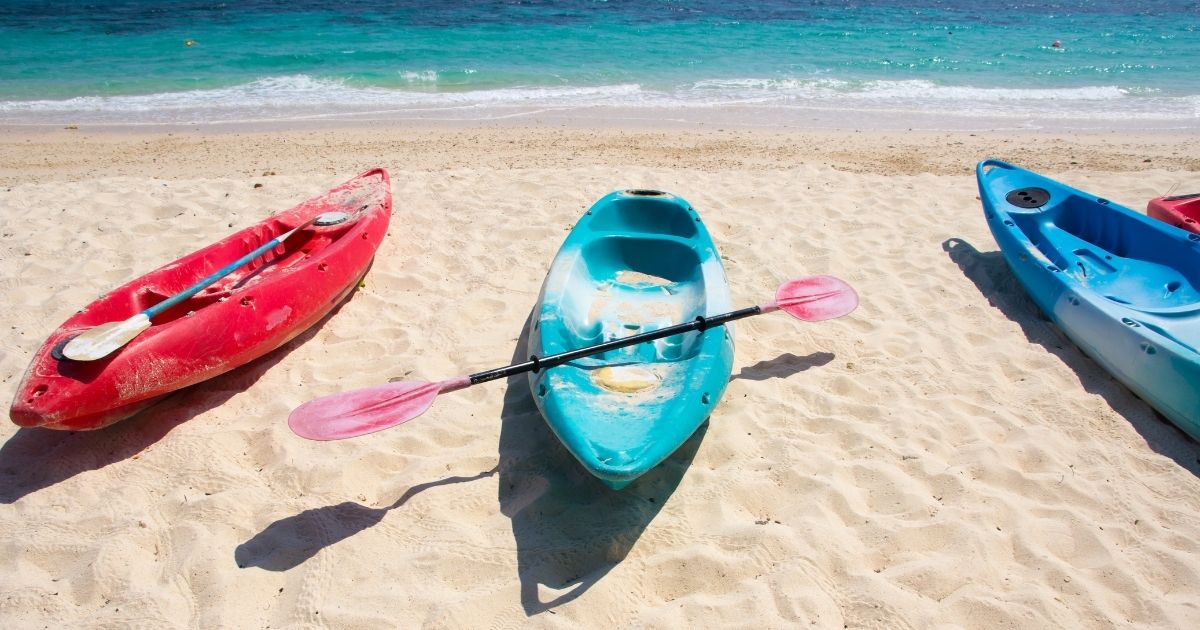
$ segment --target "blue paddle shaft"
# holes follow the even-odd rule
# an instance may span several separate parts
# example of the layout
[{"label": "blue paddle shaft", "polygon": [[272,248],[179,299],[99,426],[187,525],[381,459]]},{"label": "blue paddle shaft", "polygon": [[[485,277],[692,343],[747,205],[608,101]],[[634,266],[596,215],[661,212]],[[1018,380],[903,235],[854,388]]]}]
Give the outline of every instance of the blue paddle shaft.
[{"label": "blue paddle shaft", "polygon": [[276,247],[297,231],[311,224],[317,218],[315,217],[296,228],[272,240],[201,280],[184,291],[173,296],[141,312],[151,319],[172,307],[188,299],[239,268]]}]

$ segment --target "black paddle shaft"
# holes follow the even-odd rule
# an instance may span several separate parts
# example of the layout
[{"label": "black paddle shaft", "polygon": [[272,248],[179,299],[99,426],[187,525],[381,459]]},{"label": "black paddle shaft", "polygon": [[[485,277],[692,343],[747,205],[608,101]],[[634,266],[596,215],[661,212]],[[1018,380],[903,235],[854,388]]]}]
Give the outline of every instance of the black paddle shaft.
[{"label": "black paddle shaft", "polygon": [[573,360],[621,348],[692,331],[701,331],[733,321],[762,313],[760,305],[743,309],[710,317],[700,316],[688,322],[606,342],[541,358],[534,355],[528,361],[478,373],[468,376],[472,385],[527,372],[536,372],[558,366]]}]

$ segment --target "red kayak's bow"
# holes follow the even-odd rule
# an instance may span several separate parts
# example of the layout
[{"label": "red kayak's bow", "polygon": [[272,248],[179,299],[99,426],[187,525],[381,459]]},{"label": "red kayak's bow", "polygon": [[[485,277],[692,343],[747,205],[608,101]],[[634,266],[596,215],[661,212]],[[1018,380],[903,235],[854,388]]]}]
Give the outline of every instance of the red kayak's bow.
[{"label": "red kayak's bow", "polygon": [[[387,231],[391,210],[390,180],[384,169],[373,169],[324,194],[212,244],[111,291],[70,318],[52,333],[35,355],[16,394],[9,416],[18,426],[76,430],[97,429],[130,416],[171,392],[210,378],[251,361],[284,344],[320,320],[354,289]],[[279,246],[153,319],[151,327],[118,351],[100,360],[83,362],[63,358],[61,348],[74,336],[97,325],[125,319],[183,290],[204,277],[319,214],[333,211],[346,212],[348,219],[333,225],[308,225]]]},{"label": "red kayak's bow", "polygon": [[1147,214],[1151,217],[1188,231],[1194,233],[1200,234],[1200,193],[1186,194],[1160,197],[1150,200],[1147,206]]}]

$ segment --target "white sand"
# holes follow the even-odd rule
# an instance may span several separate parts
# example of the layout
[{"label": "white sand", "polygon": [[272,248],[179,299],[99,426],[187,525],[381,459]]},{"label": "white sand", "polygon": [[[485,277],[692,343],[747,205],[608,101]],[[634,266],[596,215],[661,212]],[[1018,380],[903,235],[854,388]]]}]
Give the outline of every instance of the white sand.
[{"label": "white sand", "polygon": [[[97,294],[376,165],[389,167],[396,197],[391,229],[362,288],[319,327],[253,364],[182,392],[135,418],[91,434],[0,428],[0,627],[622,627],[1017,628],[1198,627],[1200,616],[1200,451],[1044,321],[1007,269],[982,218],[971,168],[985,155],[1008,158],[1140,210],[1155,195],[1200,190],[1197,137],[711,132],[392,129],[264,134],[151,134],[0,130],[1,398],[9,401],[32,354],[51,330]],[[549,263],[573,221],[603,193],[626,187],[656,188],[684,196],[699,210],[724,256],[736,307],[766,301],[787,277],[832,273],[852,283],[863,297],[860,309],[845,319],[806,325],[776,313],[738,324],[736,373],[707,428],[669,461],[622,492],[611,492],[582,472],[545,426],[521,377],[444,395],[424,417],[399,428],[340,443],[310,443],[288,432],[288,410],[312,397],[398,378],[439,379],[503,365],[520,353],[522,329]]]}]

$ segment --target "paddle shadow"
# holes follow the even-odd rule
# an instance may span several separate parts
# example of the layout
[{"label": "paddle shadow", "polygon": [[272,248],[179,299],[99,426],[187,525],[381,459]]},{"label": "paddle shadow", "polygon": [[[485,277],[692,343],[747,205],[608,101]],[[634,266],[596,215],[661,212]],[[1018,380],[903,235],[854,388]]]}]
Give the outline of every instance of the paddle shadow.
[{"label": "paddle shadow", "polygon": [[469,477],[454,476],[413,486],[390,506],[373,508],[352,502],[305,510],[298,514],[278,520],[235,549],[235,560],[239,568],[256,567],[271,571],[287,571],[305,562],[321,550],[380,523],[389,511],[403,506],[414,496],[433,487],[468,482],[494,475],[498,470],[494,468]]},{"label": "paddle shadow", "polygon": [[835,355],[829,352],[816,352],[803,356],[799,356],[789,352],[767,360],[760,361],[753,365],[744,367],[736,374],[731,376],[729,380],[742,379],[756,381],[764,381],[773,378],[784,379],[809,369],[826,365],[834,359]]},{"label": "paddle shadow", "polygon": [[71,478],[81,473],[99,469],[134,456],[160,440],[177,426],[223,404],[235,395],[246,390],[295,348],[311,339],[358,292],[355,288],[347,298],[313,326],[287,343],[264,356],[226,373],[174,393],[132,417],[95,431],[64,431],[35,428],[20,428],[0,448],[0,503],[11,504],[23,497]]},{"label": "paddle shadow", "polygon": [[[551,431],[534,404],[526,374],[509,378],[503,403],[501,433],[499,443],[499,499],[501,512],[510,518],[516,544],[521,603],[526,614],[532,616],[574,600],[585,593],[626,557],[632,547],[677,487],[695,455],[707,429],[707,423],[664,462],[619,491],[611,490],[585,471]],[[517,341],[513,362],[526,359],[527,324]],[[550,591],[544,600],[542,590]]]},{"label": "paddle shadow", "polygon": [[1126,419],[1154,451],[1170,458],[1187,470],[1200,477],[1200,445],[1142,401],[1084,353],[1056,326],[1044,316],[1012,273],[1000,251],[982,253],[962,239],[952,238],[942,242],[943,249],[988,300],[990,304],[1019,325],[1029,341],[1039,344],[1071,368],[1078,376],[1086,391],[1103,397],[1110,407]]}]

